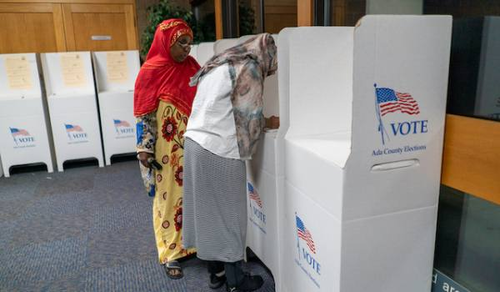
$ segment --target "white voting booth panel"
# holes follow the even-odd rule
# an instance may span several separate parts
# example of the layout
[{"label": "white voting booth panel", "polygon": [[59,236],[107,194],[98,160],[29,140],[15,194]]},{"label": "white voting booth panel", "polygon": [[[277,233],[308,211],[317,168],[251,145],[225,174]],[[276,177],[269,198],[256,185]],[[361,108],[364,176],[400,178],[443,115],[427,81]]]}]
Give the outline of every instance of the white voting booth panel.
[{"label": "white voting booth panel", "polygon": [[283,291],[372,291],[383,292],[410,291],[415,292],[430,291],[433,259],[440,175],[451,34],[451,16],[365,16],[356,27],[294,28],[284,30],[280,35],[280,45],[289,48],[279,49],[280,71],[280,82],[289,78],[288,84],[280,84],[280,89],[289,87],[289,127],[285,137],[285,193],[283,197],[282,284]]},{"label": "white voting booth panel", "polygon": [[[283,163],[283,136],[287,129],[286,124],[275,130],[266,130],[263,134],[255,155],[247,164],[248,215],[247,238],[247,245],[272,272],[275,282],[275,291],[281,291],[280,260],[280,247],[281,237],[279,233],[281,228],[279,218],[281,210],[278,205],[284,178]],[[264,117],[280,116],[280,97],[278,93],[278,72],[264,80]],[[254,36],[243,36],[238,41],[239,45]],[[278,36],[274,35],[276,43]]]},{"label": "white voting booth panel", "polygon": [[193,58],[197,60],[197,55],[198,45],[192,45],[191,48],[189,55],[193,57]]},{"label": "white voting booth panel", "polygon": [[[243,35],[245,36],[241,36],[238,40],[238,44],[239,44],[243,43],[252,38],[256,36],[254,35]],[[277,35],[274,36],[275,40],[277,39]]]},{"label": "white voting booth panel", "polygon": [[229,38],[227,39],[223,39],[217,40],[214,44],[214,52],[215,54],[219,54],[228,49],[238,44],[238,39],[236,38]]},{"label": "white voting booth panel", "polygon": [[214,42],[206,42],[204,43],[200,43],[197,48],[196,53],[196,59],[201,67],[202,66],[208,61],[208,60],[214,56]]},{"label": "white voting booth panel", "polygon": [[99,105],[106,165],[110,165],[112,156],[117,154],[132,153],[136,151],[135,119],[133,112],[133,99],[135,80],[140,68],[139,55],[138,51],[120,51],[98,52],[93,53]]},{"label": "white voting booth panel", "polygon": [[10,54],[0,55],[0,155],[3,172],[6,177],[10,177],[10,166],[37,163],[45,163],[49,172],[53,172],[53,167],[46,121],[46,116],[43,103],[36,56],[33,52],[33,54]]},{"label": "white voting booth panel", "polygon": [[100,167],[104,166],[98,117],[91,59],[90,52],[73,52],[69,53],[46,53],[41,55],[44,77],[46,88],[58,170],[63,172],[63,163],[68,160],[92,158],[97,158]]}]

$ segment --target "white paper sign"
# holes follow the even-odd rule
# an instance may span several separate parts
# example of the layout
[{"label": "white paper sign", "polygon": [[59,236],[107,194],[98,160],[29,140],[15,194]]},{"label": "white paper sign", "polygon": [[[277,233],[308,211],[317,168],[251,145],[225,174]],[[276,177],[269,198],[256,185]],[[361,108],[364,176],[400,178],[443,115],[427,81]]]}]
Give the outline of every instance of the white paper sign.
[{"label": "white paper sign", "polygon": [[78,53],[70,54],[61,54],[61,64],[63,80],[65,85],[69,87],[79,87],[85,84],[86,80],[84,66],[82,58]]},{"label": "white paper sign", "polygon": [[32,89],[33,85],[31,75],[30,65],[27,58],[24,56],[10,56],[5,59],[5,64],[8,80],[8,84],[10,89]]},{"label": "white paper sign", "polygon": [[111,83],[124,83],[128,81],[128,72],[127,55],[123,52],[107,52],[107,65],[108,81]]}]

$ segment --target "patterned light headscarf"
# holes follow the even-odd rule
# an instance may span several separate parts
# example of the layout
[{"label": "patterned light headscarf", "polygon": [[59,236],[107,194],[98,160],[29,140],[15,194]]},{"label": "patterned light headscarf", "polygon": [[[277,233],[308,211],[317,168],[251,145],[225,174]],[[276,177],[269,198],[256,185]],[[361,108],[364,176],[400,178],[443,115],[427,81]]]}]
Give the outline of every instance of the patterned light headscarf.
[{"label": "patterned light headscarf", "polygon": [[234,66],[238,66],[238,62],[241,65],[250,59],[255,60],[261,69],[263,78],[268,76],[274,74],[277,69],[277,54],[276,56],[277,49],[274,40],[271,35],[267,33],[263,33],[249,39],[245,42],[236,46],[230,48],[219,54],[212,57],[191,79],[190,85],[195,86],[203,76],[215,68],[230,62]]}]

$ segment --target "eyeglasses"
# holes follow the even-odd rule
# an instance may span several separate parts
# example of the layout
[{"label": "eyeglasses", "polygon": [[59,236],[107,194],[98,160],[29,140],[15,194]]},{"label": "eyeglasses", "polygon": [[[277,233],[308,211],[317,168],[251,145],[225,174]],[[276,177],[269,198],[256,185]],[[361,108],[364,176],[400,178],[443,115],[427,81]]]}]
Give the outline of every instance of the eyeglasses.
[{"label": "eyeglasses", "polygon": [[191,49],[192,42],[181,40],[182,41],[177,41],[176,44],[178,44],[181,48],[185,50],[187,49]]}]

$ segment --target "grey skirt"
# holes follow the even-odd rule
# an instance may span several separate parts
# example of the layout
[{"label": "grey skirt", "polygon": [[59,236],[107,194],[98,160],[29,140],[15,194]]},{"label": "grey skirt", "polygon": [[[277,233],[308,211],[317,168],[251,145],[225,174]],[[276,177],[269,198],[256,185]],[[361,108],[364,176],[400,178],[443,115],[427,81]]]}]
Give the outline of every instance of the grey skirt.
[{"label": "grey skirt", "polygon": [[186,137],[184,147],[184,163],[183,180],[184,184],[183,207],[183,243],[185,248],[196,248],[198,258],[205,260],[231,262],[243,260],[246,242],[247,213],[246,186],[246,176],[245,161],[221,157],[205,149],[191,139]]}]

